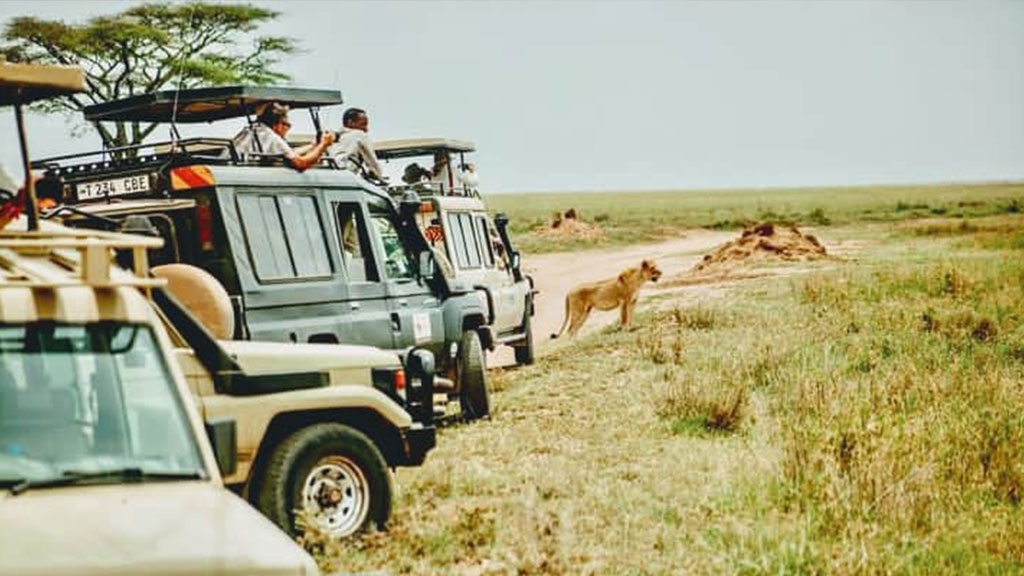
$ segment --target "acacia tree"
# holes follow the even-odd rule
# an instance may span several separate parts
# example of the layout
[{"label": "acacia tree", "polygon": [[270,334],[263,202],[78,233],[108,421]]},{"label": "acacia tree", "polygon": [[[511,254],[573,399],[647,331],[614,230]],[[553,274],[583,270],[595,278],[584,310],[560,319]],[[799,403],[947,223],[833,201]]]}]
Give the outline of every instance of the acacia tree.
[{"label": "acacia tree", "polygon": [[[243,4],[219,4],[194,2],[185,4],[149,4],[132,7],[114,15],[97,17],[80,24],[26,17],[15,18],[5,26],[2,37],[6,44],[0,47],[0,54],[12,61],[48,63],[79,66],[85,71],[88,92],[70,97],[42,102],[37,106],[46,111],[79,112],[86,106],[164,89],[236,84],[269,84],[289,80],[289,75],[271,69],[282,57],[296,50],[295,42],[287,37],[254,35],[258,27],[277,18],[278,12]],[[92,123],[107,147],[139,144],[156,128],[156,124],[117,122],[111,126]]]}]

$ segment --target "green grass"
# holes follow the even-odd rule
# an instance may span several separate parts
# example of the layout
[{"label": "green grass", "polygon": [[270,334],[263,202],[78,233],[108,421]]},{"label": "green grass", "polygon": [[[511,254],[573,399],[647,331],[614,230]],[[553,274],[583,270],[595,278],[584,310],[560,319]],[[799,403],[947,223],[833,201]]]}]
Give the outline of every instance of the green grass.
[{"label": "green grass", "polygon": [[725,287],[699,305],[645,311],[632,332],[609,328],[544,357],[533,367],[494,373],[493,419],[444,430],[424,467],[398,472],[399,494],[390,531],[320,552],[327,570],[386,570],[391,574],[884,574],[1024,573],[1024,327],[1024,247],[999,238],[1024,234],[1024,215],[974,219],[967,228],[948,221],[952,233],[915,232],[915,226],[898,225],[879,235],[877,226],[860,234],[878,241],[855,259],[815,265],[806,276],[761,278]]},{"label": "green grass", "polygon": [[[1005,184],[840,188],[813,188],[803,189],[533,194],[492,195],[487,198],[488,207],[495,212],[505,212],[511,219],[510,230],[517,245],[527,254],[638,243],[675,236],[689,228],[736,229],[757,221],[788,221],[803,225],[823,226],[942,217],[976,217],[1004,213],[1019,213],[1024,203],[1024,183]],[[555,212],[563,212],[575,207],[584,221],[601,226],[606,236],[597,242],[570,238],[551,239],[538,237],[533,231],[548,226]]]}]

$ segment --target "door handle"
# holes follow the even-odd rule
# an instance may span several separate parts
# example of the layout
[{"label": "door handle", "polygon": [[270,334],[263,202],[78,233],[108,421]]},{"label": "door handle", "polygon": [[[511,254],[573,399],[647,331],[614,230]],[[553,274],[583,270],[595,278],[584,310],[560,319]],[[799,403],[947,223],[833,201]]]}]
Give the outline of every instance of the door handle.
[{"label": "door handle", "polygon": [[391,320],[392,328],[394,332],[400,332],[401,330],[400,317],[398,313],[391,313]]},{"label": "door handle", "polygon": [[403,298],[404,299],[399,299],[397,302],[399,306],[404,306],[402,307],[408,306],[408,300]]},{"label": "door handle", "polygon": [[359,303],[357,302],[350,302],[350,309],[353,310],[359,310],[361,307]]}]

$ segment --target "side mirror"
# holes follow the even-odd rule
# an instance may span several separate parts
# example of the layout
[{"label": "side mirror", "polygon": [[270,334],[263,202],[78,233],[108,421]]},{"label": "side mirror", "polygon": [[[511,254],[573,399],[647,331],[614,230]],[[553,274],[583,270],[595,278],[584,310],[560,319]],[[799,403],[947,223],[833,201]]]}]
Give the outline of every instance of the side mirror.
[{"label": "side mirror", "polygon": [[436,261],[433,253],[428,250],[424,250],[419,253],[418,268],[420,278],[433,278],[436,274]]},{"label": "side mirror", "polygon": [[408,190],[403,193],[399,208],[401,214],[403,218],[410,219],[414,218],[419,212],[421,204],[420,196],[414,191]]},{"label": "side mirror", "polygon": [[219,419],[205,422],[206,433],[211,443],[221,476],[229,476],[237,470],[237,441],[236,424],[233,419]]}]

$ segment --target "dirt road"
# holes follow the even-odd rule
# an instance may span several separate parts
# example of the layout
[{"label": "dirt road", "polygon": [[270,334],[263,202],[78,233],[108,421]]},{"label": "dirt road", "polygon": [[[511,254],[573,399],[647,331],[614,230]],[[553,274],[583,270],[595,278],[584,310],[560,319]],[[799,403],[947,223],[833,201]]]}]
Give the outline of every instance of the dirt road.
[{"label": "dirt road", "polygon": [[[533,319],[534,338],[540,354],[553,344],[550,335],[558,330],[564,319],[564,297],[571,288],[580,283],[615,277],[623,269],[638,265],[643,258],[654,258],[667,279],[690,269],[710,249],[735,237],[735,232],[718,232],[702,230],[691,230],[684,237],[659,243],[638,245],[615,249],[524,256],[524,270],[534,278],[536,288],[540,291],[536,301],[536,314]],[[602,312],[595,311],[580,334],[586,334],[618,320],[618,311]],[[500,349],[488,358],[488,365],[492,367],[509,365],[513,363],[511,350],[506,347]],[[656,291],[658,285],[648,284],[641,293],[641,298]]]}]

